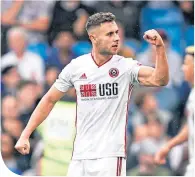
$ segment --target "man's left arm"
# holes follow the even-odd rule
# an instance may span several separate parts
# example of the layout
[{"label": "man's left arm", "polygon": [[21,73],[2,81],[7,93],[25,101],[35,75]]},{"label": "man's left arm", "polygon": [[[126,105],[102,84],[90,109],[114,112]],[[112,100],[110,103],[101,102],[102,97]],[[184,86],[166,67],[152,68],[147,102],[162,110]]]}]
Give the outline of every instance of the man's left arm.
[{"label": "man's left arm", "polygon": [[155,87],[164,86],[168,84],[169,78],[169,71],[166,53],[166,50],[163,41],[161,37],[156,30],[148,30],[150,31],[146,31],[144,35],[144,39],[149,43],[155,46],[156,48],[156,59],[155,68],[150,67],[146,66],[141,66],[139,70],[138,77],[138,81],[139,81],[141,85]]},{"label": "man's left arm", "polygon": [[[49,2],[45,0],[42,1],[38,3],[39,6],[37,8],[37,13],[36,15],[37,17],[31,20],[25,22],[21,21],[18,21],[18,25],[26,29],[26,30],[42,32],[46,32],[47,31],[49,27],[50,21],[52,17],[51,15],[53,10],[54,4],[53,2]],[[36,8],[36,7],[37,6],[33,7]]]},{"label": "man's left arm", "polygon": [[18,22],[19,25],[24,28],[28,30],[32,30],[37,31],[44,32],[48,29],[49,23],[49,18],[47,17],[40,17],[36,19],[35,20],[24,23],[25,22]]}]

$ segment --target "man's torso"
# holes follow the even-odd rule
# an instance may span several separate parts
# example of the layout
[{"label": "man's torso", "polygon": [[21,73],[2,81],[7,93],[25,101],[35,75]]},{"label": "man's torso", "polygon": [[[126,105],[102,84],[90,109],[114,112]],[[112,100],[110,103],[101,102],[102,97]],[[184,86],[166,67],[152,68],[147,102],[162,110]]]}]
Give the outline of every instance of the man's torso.
[{"label": "man's torso", "polygon": [[97,158],[118,156],[121,157],[125,157],[126,129],[128,100],[133,86],[136,82],[138,70],[135,69],[139,68],[137,63],[131,59],[127,59],[117,55],[115,55],[106,63],[100,67],[96,65],[91,54],[87,54],[80,57],[71,63],[71,84],[75,87],[77,96],[77,117],[76,126],[77,130],[74,147],[73,159],[93,159]]}]

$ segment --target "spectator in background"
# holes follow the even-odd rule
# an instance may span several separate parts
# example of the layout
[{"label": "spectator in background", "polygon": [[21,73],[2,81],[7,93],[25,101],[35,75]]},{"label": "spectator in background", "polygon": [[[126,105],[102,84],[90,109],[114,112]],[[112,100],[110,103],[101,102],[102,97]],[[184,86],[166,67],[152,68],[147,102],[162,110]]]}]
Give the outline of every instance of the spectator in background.
[{"label": "spectator in background", "polygon": [[53,2],[44,0],[40,1],[29,0],[27,1],[21,0],[19,1],[15,0],[7,2],[6,0],[3,0],[2,5],[2,9],[3,9],[2,13],[2,17],[1,19],[2,25],[7,26],[18,26],[26,29],[27,31],[27,36],[29,43],[37,43],[44,42],[45,38],[44,34],[47,30],[49,25],[50,20],[50,16],[53,5]]},{"label": "spectator in background", "polygon": [[140,142],[149,136],[149,132],[148,134],[149,131],[147,126],[145,125],[147,124],[143,124],[141,125],[137,125],[139,126],[135,127],[134,131],[133,135],[134,133],[134,137],[133,141],[136,142]]},{"label": "spectator in background", "polygon": [[[25,90],[29,89],[25,93],[24,91],[20,94],[23,94],[23,99],[19,99],[19,96],[16,98],[10,95],[6,96],[2,99],[2,115],[1,119],[2,131],[7,133],[12,136],[13,140],[16,141],[21,134],[21,133],[24,128],[29,117],[27,113],[27,109],[32,101],[31,101],[33,96],[37,89],[29,87]],[[27,170],[30,166],[31,151],[29,155],[25,156],[22,155],[16,152],[14,155],[17,159],[17,164],[20,171],[21,172]],[[31,137],[31,141],[33,141],[33,146],[36,142],[35,137],[36,132],[34,132]],[[26,111],[24,114],[24,105],[25,105]],[[24,101],[25,97],[27,101],[24,103]],[[14,170],[15,174],[16,173],[18,172]],[[21,112],[21,107],[23,108]]]},{"label": "spectator in background", "polygon": [[148,131],[149,131],[147,126],[145,125],[147,124],[141,124],[143,125],[139,125],[135,127],[133,131],[132,136],[133,137],[131,142],[129,142],[127,152],[127,158],[126,169],[128,170],[133,168],[137,166],[138,165],[138,161],[137,156],[140,146],[140,142],[147,138],[148,138],[149,134],[148,136]]},{"label": "spectator in background", "polygon": [[146,1],[145,5],[146,3],[148,7],[156,9],[161,8],[162,10],[162,8],[166,9],[175,7],[175,6],[177,2],[173,1],[163,1],[154,0],[150,1]]},{"label": "spectator in background", "polygon": [[97,2],[96,9],[99,12],[110,12],[116,15],[117,16],[117,20],[118,22],[119,20],[126,30],[125,33],[125,37],[129,38],[138,39],[139,39],[139,17],[140,9],[139,9],[137,4],[133,2],[129,1],[117,0],[112,0],[110,1],[102,1],[98,3]]},{"label": "spectator in background", "polygon": [[2,120],[4,119],[15,120],[13,119],[18,119],[19,115],[18,103],[17,102],[16,98],[12,96],[8,95],[9,96],[5,96],[2,100]]},{"label": "spectator in background", "polygon": [[81,0],[82,4],[87,5],[85,6],[93,7],[93,8],[97,5],[98,1],[93,1],[85,0]]},{"label": "spectator in background", "polygon": [[17,88],[18,85],[20,81],[20,77],[18,71],[17,72],[17,67],[15,65],[11,65],[6,67],[2,70],[1,75],[2,73],[1,88],[1,96],[2,98],[7,95],[11,95],[16,96]]},{"label": "spectator in background", "polygon": [[[20,155],[20,154],[15,152],[13,155],[13,150],[11,151],[9,151],[10,149],[9,148],[13,149],[13,146],[13,145],[18,138],[20,136],[23,129],[24,128],[21,121],[20,120],[20,115],[18,107],[18,103],[15,97],[11,96],[5,96],[2,101],[2,116],[1,118],[2,132],[5,132],[9,134],[14,142],[11,142],[11,140],[6,137],[7,145],[7,150],[9,153],[4,152],[5,158],[4,160],[6,161],[5,164],[14,172],[18,174],[18,168],[20,172],[21,172],[27,168],[29,167],[28,163],[28,159],[26,156],[25,158]],[[17,164],[11,164],[13,163],[16,156],[17,154],[17,161],[16,159]],[[24,161],[19,161],[19,158],[25,159],[25,164],[23,163]],[[3,146],[2,144],[2,151],[4,151]],[[17,168],[15,169],[16,166],[14,165],[17,165]]]},{"label": "spectator in background", "polygon": [[125,45],[125,30],[121,23],[119,22],[117,22],[118,27],[119,31],[120,41],[119,40],[120,44],[120,48],[118,54],[127,58],[133,58],[135,55],[135,51],[131,48],[129,46]]},{"label": "spectator in background", "polygon": [[37,86],[36,82],[30,81],[25,81],[21,82],[18,88],[17,97],[18,105],[21,116],[20,119],[25,127],[29,119],[32,112],[36,106],[37,104],[37,100],[38,100],[40,95],[39,94],[38,89],[37,91]]},{"label": "spectator in background", "polygon": [[18,139],[19,135],[20,137],[21,132],[23,129],[24,128],[20,121],[20,115],[17,100],[15,97],[11,96],[5,96],[2,101],[2,129],[7,132],[15,138]]},{"label": "spectator in background", "polygon": [[53,42],[53,48],[51,49],[49,55],[48,53],[48,57],[46,60],[46,66],[52,66],[56,67],[60,71],[74,58],[75,58],[74,54],[72,52],[72,47],[74,43],[74,39],[72,34],[70,33],[72,32],[62,31],[60,32],[59,32]]},{"label": "spectator in background", "polygon": [[55,4],[53,11],[51,23],[49,28],[48,33],[50,43],[51,43],[57,34],[61,31],[68,31],[74,34],[77,38],[82,39],[84,35],[84,39],[88,39],[85,30],[85,25],[89,15],[91,15],[94,13],[94,9],[88,6],[83,5],[79,0],[71,0],[69,1],[57,1]]},{"label": "spectator in background", "polygon": [[2,69],[10,65],[17,65],[18,69],[18,71],[22,79],[33,80],[37,81],[38,83],[42,84],[44,80],[44,67],[42,59],[36,54],[28,51],[26,49],[27,43],[26,32],[23,28],[18,27],[14,28],[13,28],[8,31],[7,38],[9,46],[12,51],[6,54],[2,57]]},{"label": "spectator in background", "polygon": [[[180,55],[174,51],[172,49],[169,42],[169,39],[165,31],[161,30],[158,30],[158,31],[162,38],[164,42],[167,52],[167,57],[169,66],[169,70],[170,80],[168,85],[166,86],[169,87],[179,86],[183,80],[181,68],[182,64],[182,59]],[[138,61],[144,65],[147,65],[153,67],[155,66],[155,60],[156,62],[155,53],[155,49],[151,46],[142,53],[138,54],[136,58]]]},{"label": "spectator in background", "polygon": [[6,38],[8,29],[12,26],[15,25],[15,21],[17,17],[18,13],[22,6],[23,2],[24,1],[18,1],[16,0],[12,1],[2,0],[1,3],[1,55],[3,55],[8,52],[7,38],[6,40]]},{"label": "spectator in background", "polygon": [[159,117],[160,121],[162,122],[165,128],[166,131],[167,127],[167,126],[169,122],[172,118],[172,117],[171,113],[168,112],[160,109],[158,106],[158,103],[153,93],[149,92],[144,92],[142,93],[138,93],[135,98],[135,103],[138,109],[137,110],[131,118],[132,120],[133,127],[135,128],[139,125],[146,124],[144,123],[148,122],[151,117],[155,116]]},{"label": "spectator in background", "polygon": [[150,115],[150,117],[147,117],[144,124],[138,125],[134,127],[133,137],[134,137],[130,147],[129,146],[128,152],[127,169],[131,169],[135,167],[139,162],[138,161],[139,157],[138,159],[140,147],[141,142],[148,138],[152,138],[156,144],[160,145],[164,144],[167,140],[166,132],[165,130],[166,128],[157,115]]},{"label": "spectator in background", "polygon": [[3,160],[5,164],[8,168],[8,169],[17,174],[20,175],[22,174],[22,172],[19,168],[18,161],[16,157],[14,155],[14,145],[15,143],[13,139],[8,133],[4,132],[5,133],[1,134],[1,152]]},{"label": "spectator in background", "polygon": [[51,66],[47,68],[46,71],[45,82],[44,91],[45,89],[44,93],[46,93],[51,87],[56,80],[60,72],[60,70],[54,66]]},{"label": "spectator in background", "polygon": [[185,21],[185,23],[190,25],[194,25],[194,1],[177,1],[179,2],[179,6],[181,9],[183,13]]},{"label": "spectator in background", "polygon": [[[60,72],[59,69],[54,66],[49,66],[46,70],[45,84],[44,87],[44,94],[48,91],[56,80]],[[63,97],[61,100],[62,101],[75,102],[76,100],[76,92],[74,88],[71,88]]]},{"label": "spectator in background", "polygon": [[155,115],[154,115],[152,116],[151,116],[147,123],[146,124],[146,125],[148,129],[148,136],[154,139],[157,144],[160,145],[164,144],[167,140],[168,138],[166,134],[165,127],[161,120],[160,119],[160,118]]},{"label": "spectator in background", "polygon": [[172,175],[170,170],[166,167],[157,167],[155,166],[153,158],[154,158],[154,155],[158,150],[160,146],[159,145],[155,140],[151,138],[146,138],[148,139],[144,139],[140,144],[140,148],[139,150],[138,159],[139,163],[137,167],[134,168],[127,171],[127,176],[170,176]]},{"label": "spectator in background", "polygon": [[2,125],[3,129],[7,132],[13,137],[16,139],[18,139],[21,134],[22,131],[24,127],[23,126],[23,125],[19,119],[15,119],[11,120],[7,119],[4,119]]}]

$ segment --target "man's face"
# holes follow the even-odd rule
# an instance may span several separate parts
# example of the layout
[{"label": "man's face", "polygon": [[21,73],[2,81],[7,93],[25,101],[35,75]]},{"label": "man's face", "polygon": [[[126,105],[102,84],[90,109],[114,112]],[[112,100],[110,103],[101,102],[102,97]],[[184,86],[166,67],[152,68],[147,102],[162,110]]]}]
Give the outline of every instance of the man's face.
[{"label": "man's face", "polygon": [[1,137],[1,149],[2,157],[6,159],[7,158],[11,156],[12,156],[13,152],[13,140],[10,136],[6,134],[2,134]]},{"label": "man's face", "polygon": [[2,116],[6,119],[14,119],[18,118],[19,114],[18,104],[16,98],[15,98],[11,96],[6,96],[2,101]]},{"label": "man's face", "polygon": [[194,80],[194,60],[192,55],[186,55],[184,61],[184,65],[183,63],[182,69],[184,73],[185,80],[189,82],[190,83],[192,83]]},{"label": "man's face", "polygon": [[20,81],[20,76],[18,72],[16,67],[12,68],[5,76],[2,77],[4,78],[2,78],[4,82],[8,87],[12,87],[15,88],[18,84]]},{"label": "man's face", "polygon": [[59,72],[57,68],[51,68],[47,70],[46,75],[46,83],[51,86],[55,81],[57,79]]},{"label": "man's face", "polygon": [[120,40],[118,32],[118,27],[116,23],[114,22],[105,22],[107,23],[103,23],[98,27],[94,28],[92,34],[91,32],[90,38],[92,41],[92,42],[97,48],[100,54],[101,53],[103,55],[113,55],[117,54],[119,47],[119,40]]},{"label": "man's face", "polygon": [[25,104],[25,106],[33,106],[33,105],[35,102],[37,98],[36,85],[32,84],[29,84],[20,89],[18,93],[19,93],[19,99],[21,103]]},{"label": "man's face", "polygon": [[58,48],[62,49],[69,50],[71,49],[74,42],[74,40],[72,34],[68,32],[61,32],[61,34],[60,32],[55,40],[55,43]]},{"label": "man's face", "polygon": [[8,133],[14,137],[18,137],[17,138],[20,136],[23,129],[22,123],[17,119],[11,120],[6,119],[3,121],[3,125],[6,131],[6,132],[10,132]]},{"label": "man's face", "polygon": [[155,98],[152,94],[147,94],[144,99],[143,108],[144,112],[148,114],[148,113],[152,113],[158,108],[158,104],[156,99]]},{"label": "man's face", "polygon": [[8,41],[10,49],[11,49],[16,53],[21,53],[25,50],[26,44],[26,42],[25,37],[20,34],[11,34],[8,39]]}]

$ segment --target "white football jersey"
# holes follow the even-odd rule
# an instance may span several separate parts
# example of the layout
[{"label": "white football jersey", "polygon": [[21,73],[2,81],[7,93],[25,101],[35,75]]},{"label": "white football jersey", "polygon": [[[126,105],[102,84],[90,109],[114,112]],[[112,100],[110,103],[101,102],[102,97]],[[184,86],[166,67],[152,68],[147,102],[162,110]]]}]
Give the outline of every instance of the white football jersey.
[{"label": "white football jersey", "polygon": [[193,88],[189,96],[186,107],[187,117],[187,119],[189,130],[188,144],[189,150],[189,158],[190,162],[191,162],[195,163],[194,154],[194,108],[195,106],[194,101],[195,91]]},{"label": "white football jersey", "polygon": [[126,130],[128,110],[128,103],[132,89],[134,84],[138,83],[138,72],[140,68],[140,64],[136,61],[130,58],[125,58],[115,54],[111,59],[101,66],[97,66],[90,52],[90,54],[83,55],[73,60],[63,69],[54,85],[59,91],[66,92],[71,87],[75,87],[77,96],[77,107],[76,130],[76,135],[74,144],[73,159],[94,159],[106,157],[126,157]]}]

